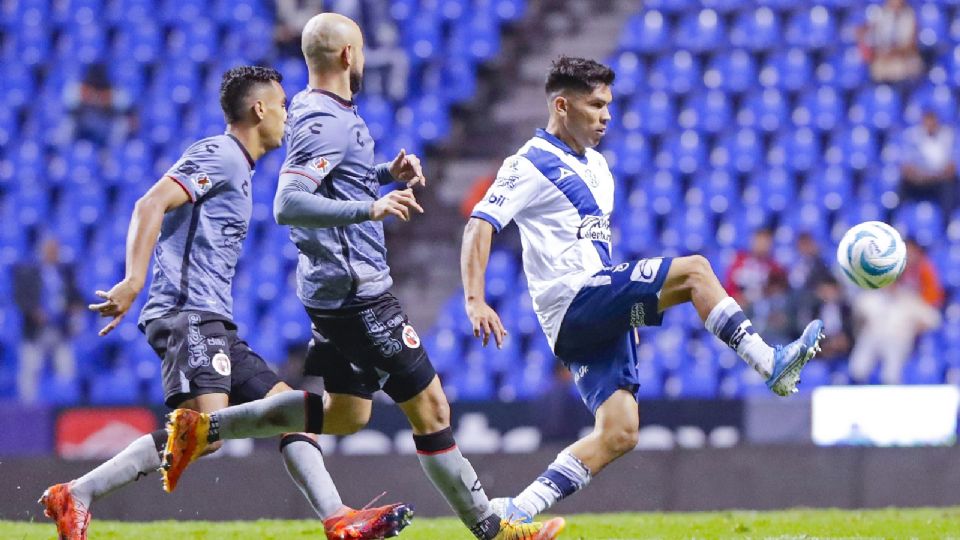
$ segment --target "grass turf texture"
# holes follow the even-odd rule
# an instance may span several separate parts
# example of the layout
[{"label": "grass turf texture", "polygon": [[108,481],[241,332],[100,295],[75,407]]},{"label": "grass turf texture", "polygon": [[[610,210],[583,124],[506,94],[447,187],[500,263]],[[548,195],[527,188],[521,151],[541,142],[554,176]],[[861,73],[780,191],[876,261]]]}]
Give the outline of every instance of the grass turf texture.
[{"label": "grass turf texture", "polygon": [[[936,509],[892,509],[861,511],[833,510],[798,510],[770,512],[654,513],[587,514],[571,516],[561,538],[568,539],[711,539],[796,538],[800,539],[883,538],[960,539],[960,507]],[[323,539],[323,533],[317,522],[299,521],[203,522],[174,522],[126,523],[94,520],[88,532],[91,539],[186,540]],[[468,532],[454,519],[416,519],[397,539],[402,540],[470,539]],[[0,521],[0,538],[8,540],[44,540],[56,537],[53,524]]]}]

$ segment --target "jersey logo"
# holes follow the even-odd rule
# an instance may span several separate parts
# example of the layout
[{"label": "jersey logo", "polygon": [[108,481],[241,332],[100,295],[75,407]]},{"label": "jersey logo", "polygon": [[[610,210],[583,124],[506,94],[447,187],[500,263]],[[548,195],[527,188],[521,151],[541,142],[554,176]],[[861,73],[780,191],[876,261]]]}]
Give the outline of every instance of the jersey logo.
[{"label": "jersey logo", "polygon": [[326,176],[329,171],[329,161],[324,157],[320,157],[311,162],[311,167],[315,170],[322,176]]},{"label": "jersey logo", "polygon": [[599,186],[599,182],[592,170],[587,169],[584,174],[584,178],[586,182],[589,186],[595,188]]},{"label": "jersey logo", "polygon": [[561,167],[559,170],[560,175],[558,179],[556,180],[558,181],[570,176],[574,176],[575,174],[574,172],[566,168]]},{"label": "jersey logo", "polygon": [[402,333],[403,341],[406,346],[412,349],[416,349],[420,347],[421,343],[420,339],[417,333],[413,327],[409,325],[404,325]]},{"label": "jersey logo", "polygon": [[578,229],[577,238],[600,242],[611,243],[611,238],[610,215],[604,215],[600,216],[592,215],[588,215],[583,218],[581,224]]},{"label": "jersey logo", "polygon": [[502,207],[503,203],[507,200],[503,195],[491,194],[487,199],[487,203],[500,207]]},{"label": "jersey logo", "polygon": [[218,373],[223,376],[229,376],[231,373],[231,363],[229,358],[222,350],[214,355],[211,362],[212,366],[216,371]]},{"label": "jersey logo", "polygon": [[212,183],[209,177],[206,173],[200,172],[190,177],[190,180],[194,185],[198,194],[203,195],[209,190],[212,185]]},{"label": "jersey logo", "polygon": [[649,259],[642,259],[637,262],[631,274],[631,280],[636,282],[649,283],[654,282],[662,263],[662,258],[653,258]]}]

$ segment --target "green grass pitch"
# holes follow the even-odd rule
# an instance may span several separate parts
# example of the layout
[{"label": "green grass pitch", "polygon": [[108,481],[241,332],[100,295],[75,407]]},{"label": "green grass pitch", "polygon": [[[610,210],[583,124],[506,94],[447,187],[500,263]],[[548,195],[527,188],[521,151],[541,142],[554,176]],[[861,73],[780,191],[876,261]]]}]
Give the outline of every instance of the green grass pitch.
[{"label": "green grass pitch", "polygon": [[[829,510],[798,510],[770,512],[654,513],[586,514],[570,516],[562,539],[648,539],[828,539],[877,538],[960,539],[960,508],[937,509],[891,509],[864,511]],[[240,540],[323,539],[323,533],[316,522],[304,521],[200,522],[173,522],[125,523],[94,520],[88,532],[91,540],[114,540],[134,538],[138,540]],[[468,540],[471,535],[454,519],[416,519],[397,540]],[[45,540],[56,537],[52,524],[0,521],[0,538],[7,540]]]}]

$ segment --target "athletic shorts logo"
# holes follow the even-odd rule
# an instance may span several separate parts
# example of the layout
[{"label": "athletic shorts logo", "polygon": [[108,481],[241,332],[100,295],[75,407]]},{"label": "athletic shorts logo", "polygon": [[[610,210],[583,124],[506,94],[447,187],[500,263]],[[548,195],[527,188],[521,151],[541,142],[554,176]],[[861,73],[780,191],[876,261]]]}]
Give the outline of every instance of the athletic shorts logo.
[{"label": "athletic shorts logo", "polygon": [[652,258],[650,259],[642,259],[637,262],[631,275],[631,280],[633,281],[645,283],[650,283],[654,282],[662,263],[662,258]]},{"label": "athletic shorts logo", "polygon": [[414,328],[410,325],[404,325],[402,333],[403,341],[405,345],[412,349],[420,348],[421,343],[420,339]]},{"label": "athletic shorts logo", "polygon": [[213,356],[211,363],[216,372],[223,376],[229,376],[231,373],[231,363],[229,358],[222,350]]},{"label": "athletic shorts logo", "polygon": [[210,360],[207,354],[205,339],[200,330],[200,326],[202,319],[198,314],[190,313],[187,318],[187,332],[188,350],[189,358],[188,363],[191,368],[197,368],[203,366],[209,365]]},{"label": "athletic shorts logo", "polygon": [[209,177],[206,173],[201,172],[190,177],[191,182],[193,183],[198,194],[203,195],[209,190],[212,185],[212,183]]}]

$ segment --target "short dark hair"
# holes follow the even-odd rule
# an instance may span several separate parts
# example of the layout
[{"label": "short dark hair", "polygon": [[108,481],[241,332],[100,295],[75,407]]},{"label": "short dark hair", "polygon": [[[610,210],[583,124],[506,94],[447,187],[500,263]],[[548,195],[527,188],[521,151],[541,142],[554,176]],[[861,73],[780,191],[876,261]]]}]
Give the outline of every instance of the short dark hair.
[{"label": "short dark hair", "polygon": [[612,85],[615,78],[615,73],[610,67],[588,59],[573,57],[562,56],[554,61],[546,79],[545,89],[548,94],[566,90],[577,92],[589,92],[601,85]]},{"label": "short dark hair", "polygon": [[282,82],[282,75],[273,68],[258,66],[239,66],[228,70],[223,75],[220,90],[220,104],[227,123],[237,122],[244,119],[244,100],[255,85],[270,83],[271,81]]}]

